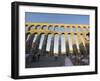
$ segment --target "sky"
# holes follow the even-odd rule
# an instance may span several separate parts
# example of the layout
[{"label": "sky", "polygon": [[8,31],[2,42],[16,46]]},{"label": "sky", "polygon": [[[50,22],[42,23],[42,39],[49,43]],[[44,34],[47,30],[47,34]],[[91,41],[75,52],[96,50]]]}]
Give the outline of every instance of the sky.
[{"label": "sky", "polygon": [[81,15],[67,14],[61,14],[47,13],[38,13],[34,12],[36,13],[30,12],[25,12],[25,22],[42,22],[53,23],[57,23],[70,24],[89,24],[89,15]]}]

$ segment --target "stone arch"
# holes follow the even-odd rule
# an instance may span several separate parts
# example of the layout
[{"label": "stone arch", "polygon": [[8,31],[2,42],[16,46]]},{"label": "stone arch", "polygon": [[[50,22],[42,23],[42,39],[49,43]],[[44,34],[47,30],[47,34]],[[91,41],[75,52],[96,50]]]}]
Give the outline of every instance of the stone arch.
[{"label": "stone arch", "polygon": [[82,30],[81,26],[78,26],[78,31],[79,33],[83,33]]},{"label": "stone arch", "polygon": [[40,35],[40,39],[39,48],[41,51],[43,43],[45,37],[45,33],[41,33]]},{"label": "stone arch", "polygon": [[36,28],[34,27],[36,26],[32,25],[30,26],[30,30],[32,30]]},{"label": "stone arch", "polygon": [[43,25],[42,28],[44,30],[46,30],[47,29],[47,25]]},{"label": "stone arch", "polygon": [[71,27],[70,26],[66,26],[66,32],[69,33],[71,32]]},{"label": "stone arch", "polygon": [[26,32],[25,39],[27,41],[31,35],[31,33],[29,31],[27,34]]},{"label": "stone arch", "polygon": [[48,52],[50,52],[51,42],[52,38],[52,34],[50,33],[46,34],[48,35],[47,39],[46,50]]},{"label": "stone arch", "polygon": [[56,33],[54,35],[54,54],[57,55],[58,55],[59,51],[59,35],[60,34]]},{"label": "stone arch", "polygon": [[39,30],[40,28],[41,30],[41,26],[40,25],[36,25],[35,29]]},{"label": "stone arch", "polygon": [[59,29],[59,32],[63,33],[64,31],[65,33],[65,28],[62,24]]},{"label": "stone arch", "polygon": [[29,54],[31,53],[32,44],[33,42],[34,34],[30,34],[29,32],[29,35],[31,36],[27,37],[26,42],[26,47],[25,45],[26,51],[26,53]]},{"label": "stone arch", "polygon": [[48,34],[43,33],[40,34],[41,36],[39,45],[39,49],[41,53],[41,55],[46,56],[47,55],[46,48],[47,42]]},{"label": "stone arch", "polygon": [[49,30],[53,31],[54,29],[53,25],[49,25],[48,28]]},{"label": "stone arch", "polygon": [[34,25],[30,25],[28,28],[28,31],[30,31],[32,26]]},{"label": "stone arch", "polygon": [[36,32],[32,34],[34,36],[33,41],[34,44],[38,35],[38,33]]},{"label": "stone arch", "polygon": [[25,27],[29,25],[27,24],[25,24]]},{"label": "stone arch", "polygon": [[73,33],[77,33],[76,28],[75,26],[72,26],[72,31]]},{"label": "stone arch", "polygon": [[25,31],[28,31],[29,28],[27,23],[25,26]]},{"label": "stone arch", "polygon": [[64,31],[63,33],[60,34],[63,35],[64,34],[65,35]]},{"label": "stone arch", "polygon": [[61,43],[60,42],[61,46],[60,44],[61,48],[61,52],[62,56],[64,54],[66,54],[66,38],[64,33],[62,33],[60,37]]},{"label": "stone arch", "polygon": [[89,30],[90,29],[85,26],[83,26],[84,32],[88,32]]},{"label": "stone arch", "polygon": [[54,28],[55,31],[58,31],[59,30],[59,26],[57,25],[55,25]]}]

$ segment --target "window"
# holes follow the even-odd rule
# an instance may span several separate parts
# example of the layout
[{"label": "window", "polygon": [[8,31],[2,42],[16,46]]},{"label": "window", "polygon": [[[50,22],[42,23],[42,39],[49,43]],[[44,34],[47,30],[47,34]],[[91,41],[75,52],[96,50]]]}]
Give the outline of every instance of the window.
[{"label": "window", "polygon": [[73,50],[72,43],[72,39],[71,34],[68,34],[68,37],[69,49],[71,53]]},{"label": "window", "polygon": [[76,33],[76,28],[74,27],[76,26],[72,27],[72,32],[75,33]]},{"label": "window", "polygon": [[37,29],[39,30],[40,29],[40,25],[37,25],[36,28]]},{"label": "window", "polygon": [[66,39],[64,34],[62,34],[61,37],[61,53],[65,53],[66,51]]},{"label": "window", "polygon": [[54,28],[51,24],[49,27],[50,32],[51,31],[55,30],[54,29]]},{"label": "window", "polygon": [[46,51],[50,51],[51,42],[52,36],[53,35],[49,34],[47,40]]},{"label": "window", "polygon": [[33,44],[36,40],[38,35],[36,34],[35,34],[33,40]]},{"label": "window", "polygon": [[66,29],[66,32],[69,33],[71,32],[69,25]]},{"label": "window", "polygon": [[30,29],[31,30],[35,29],[34,25],[32,25]]},{"label": "window", "polygon": [[25,31],[28,31],[28,25],[25,26]]},{"label": "window", "polygon": [[26,38],[26,41],[28,41],[31,35],[29,33]]},{"label": "window", "polygon": [[83,28],[84,30],[84,32],[89,32],[89,29],[85,27]]},{"label": "window", "polygon": [[82,31],[81,27],[78,27],[78,32],[82,33]]},{"label": "window", "polygon": [[58,28],[61,29],[58,31],[62,33],[65,32],[65,28],[63,27]]},{"label": "window", "polygon": [[44,25],[43,25],[42,29],[45,30],[46,30],[46,27],[48,26]]},{"label": "window", "polygon": [[61,27],[56,26],[55,29],[56,32],[61,32],[61,33],[65,32],[65,28],[61,26]]},{"label": "window", "polygon": [[41,37],[39,47],[39,49],[42,49],[43,42],[44,40],[45,34],[42,34]]},{"label": "window", "polygon": [[59,45],[59,35],[57,34],[55,34],[54,39],[54,53],[58,54],[58,51],[59,47],[58,49]]},{"label": "window", "polygon": [[57,26],[55,26],[55,31],[58,32],[59,31],[59,27]]}]

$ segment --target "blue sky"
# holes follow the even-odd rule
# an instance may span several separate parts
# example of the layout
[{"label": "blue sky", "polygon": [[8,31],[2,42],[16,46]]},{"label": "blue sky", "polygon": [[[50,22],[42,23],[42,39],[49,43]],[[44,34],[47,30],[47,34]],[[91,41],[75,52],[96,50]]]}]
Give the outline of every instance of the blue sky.
[{"label": "blue sky", "polygon": [[25,22],[42,22],[53,23],[57,23],[70,24],[89,24],[89,15],[81,15],[67,14],[61,14],[47,13],[38,13],[34,12],[36,13],[30,12],[25,12]]}]

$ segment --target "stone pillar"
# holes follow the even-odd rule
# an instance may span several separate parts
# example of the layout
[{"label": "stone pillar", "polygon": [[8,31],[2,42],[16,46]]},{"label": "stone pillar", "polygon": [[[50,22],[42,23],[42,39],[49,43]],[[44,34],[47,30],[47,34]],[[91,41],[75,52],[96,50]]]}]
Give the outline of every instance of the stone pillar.
[{"label": "stone pillar", "polygon": [[87,49],[88,50],[87,44],[88,45],[89,42],[88,42],[86,38],[87,38],[86,35],[87,32],[85,31],[84,30],[82,25],[81,27],[83,35],[83,39],[84,43],[83,46],[84,44],[84,48],[86,52],[87,55],[88,53]]},{"label": "stone pillar", "polygon": [[[82,40],[81,35],[83,33],[78,32],[77,34],[78,38],[79,48],[80,54],[84,55],[85,53],[86,55],[86,51],[84,45],[82,41],[83,41],[85,40]],[[78,31],[78,26],[77,29]]]},{"label": "stone pillar", "polygon": [[62,56],[61,49],[61,34],[59,34],[59,40],[58,51],[58,56]]},{"label": "stone pillar", "polygon": [[51,34],[52,36],[51,42],[50,51],[49,55],[52,56],[54,55],[54,34]]},{"label": "stone pillar", "polygon": [[32,50],[32,52],[35,56],[37,54],[39,50],[39,46],[41,35],[42,34],[38,34],[37,38],[34,44],[34,46]]},{"label": "stone pillar", "polygon": [[69,56],[69,47],[68,38],[68,34],[66,32],[66,55]]},{"label": "stone pillar", "polygon": [[28,40],[26,42],[25,46],[26,50],[26,54],[30,54],[31,53],[32,43],[34,36],[34,34],[30,34],[30,36]]},{"label": "stone pillar", "polygon": [[71,27],[71,32],[72,44],[72,50],[71,54],[74,55],[75,55],[75,50],[76,48],[74,36],[72,24],[71,26],[70,29]]}]

